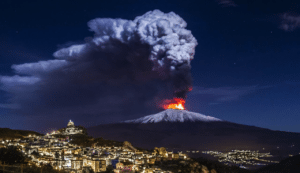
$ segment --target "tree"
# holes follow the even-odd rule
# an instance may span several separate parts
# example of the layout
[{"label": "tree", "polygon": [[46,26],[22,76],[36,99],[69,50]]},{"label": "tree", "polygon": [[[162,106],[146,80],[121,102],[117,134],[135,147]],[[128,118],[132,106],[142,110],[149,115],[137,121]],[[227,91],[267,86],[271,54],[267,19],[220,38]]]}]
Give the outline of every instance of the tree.
[{"label": "tree", "polygon": [[30,154],[35,156],[38,157],[39,155],[39,153],[35,151],[34,151]]},{"label": "tree", "polygon": [[42,165],[41,167],[45,172],[49,172],[53,171],[53,166],[52,168],[51,164],[44,164],[46,165]]},{"label": "tree", "polygon": [[61,155],[63,161],[64,159],[64,150],[62,150]]},{"label": "tree", "polygon": [[113,167],[112,165],[108,165],[106,168],[106,169],[105,173],[112,173],[114,168]]},{"label": "tree", "polygon": [[22,153],[21,153],[17,147],[13,146],[9,146],[6,148],[0,148],[0,160],[2,163],[11,165],[14,164],[24,163],[25,159],[25,158]]}]

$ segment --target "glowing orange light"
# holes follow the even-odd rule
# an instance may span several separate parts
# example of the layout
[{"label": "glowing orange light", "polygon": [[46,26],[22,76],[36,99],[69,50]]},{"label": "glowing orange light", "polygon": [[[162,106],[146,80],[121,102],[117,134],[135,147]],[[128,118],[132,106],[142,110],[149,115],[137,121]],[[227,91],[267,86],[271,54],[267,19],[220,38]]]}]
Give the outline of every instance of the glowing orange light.
[{"label": "glowing orange light", "polygon": [[184,103],[185,105],[185,100],[181,98],[175,98],[172,100],[166,100],[164,105],[163,106],[164,109],[174,109],[185,110]]}]

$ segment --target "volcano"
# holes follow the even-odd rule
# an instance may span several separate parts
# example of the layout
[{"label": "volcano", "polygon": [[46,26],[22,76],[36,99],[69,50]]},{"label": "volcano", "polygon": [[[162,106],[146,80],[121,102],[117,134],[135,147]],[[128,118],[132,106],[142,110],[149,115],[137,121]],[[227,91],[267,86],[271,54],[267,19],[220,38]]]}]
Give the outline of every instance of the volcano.
[{"label": "volcano", "polygon": [[[128,141],[134,146],[148,149],[152,149],[155,147],[164,147],[183,151],[186,150],[197,150],[202,151],[206,150],[229,151],[236,149],[243,150],[258,150],[267,152],[267,151],[274,155],[288,156],[288,154],[300,153],[300,133],[295,133],[269,130],[269,129],[252,126],[239,124],[226,121],[213,117],[204,115],[197,113],[184,110],[172,109],[168,109],[161,112],[136,119],[124,121],[112,124],[104,124],[88,128],[88,133],[94,137],[102,137],[105,139],[120,141]],[[294,147],[289,146],[294,145]]]},{"label": "volcano", "polygon": [[137,119],[124,121],[124,123],[144,123],[142,124],[149,123],[169,122],[193,122],[202,121],[206,122],[215,121],[223,121],[219,119],[209,116],[207,116],[197,113],[184,110],[174,109],[166,109],[166,110],[156,114],[147,116]]}]

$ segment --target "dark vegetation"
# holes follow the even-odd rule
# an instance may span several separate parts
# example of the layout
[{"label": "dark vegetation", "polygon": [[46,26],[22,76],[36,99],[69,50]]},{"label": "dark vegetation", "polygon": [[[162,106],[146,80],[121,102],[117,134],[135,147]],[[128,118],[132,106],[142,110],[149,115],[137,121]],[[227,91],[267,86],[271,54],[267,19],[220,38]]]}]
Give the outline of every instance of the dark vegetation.
[{"label": "dark vegetation", "polygon": [[30,154],[36,156],[37,157],[41,156],[40,155],[38,152],[34,151]]},{"label": "dark vegetation", "polygon": [[[38,167],[34,165],[29,165],[27,164],[25,155],[21,152],[19,148],[14,146],[9,146],[5,148],[0,148],[0,159],[1,165],[7,165],[4,167],[6,173],[7,171],[12,172],[20,172],[21,170],[21,165],[22,163],[23,171],[23,172],[38,173],[40,173],[42,168],[42,172],[45,173],[66,173],[63,171],[54,170],[52,166],[49,164]],[[4,172],[3,171],[3,166],[2,167],[0,173]]]},{"label": "dark vegetation", "polygon": [[151,153],[154,152],[154,149],[146,149],[138,147],[134,147],[139,151],[147,153]]},{"label": "dark vegetation", "polygon": [[28,166],[24,167],[24,171],[23,172],[37,173],[41,173],[41,170],[44,173],[66,173],[66,171],[60,170],[61,171],[53,169],[53,167],[49,164],[44,164],[46,165],[42,165],[41,167],[34,166],[36,165]]},{"label": "dark vegetation", "polygon": [[70,143],[80,145],[78,146],[87,147],[92,147],[95,143],[98,146],[106,146],[110,147],[115,146],[122,146],[123,144],[123,142],[119,142],[111,140],[107,140],[102,138],[94,138],[89,136],[81,135],[79,136],[73,136],[69,138],[71,139]]},{"label": "dark vegetation", "polygon": [[[83,130],[83,134],[67,135],[60,135],[62,134],[55,135],[56,138],[60,138],[64,140],[68,137],[70,142],[70,143],[75,144],[82,147],[91,147],[95,144],[98,146],[122,146],[123,144],[123,142],[118,142],[116,141],[103,139],[102,137],[98,138],[94,138],[90,136],[88,136],[87,129],[82,126],[75,126],[78,128],[82,130]],[[66,130],[66,128],[62,128],[57,131],[62,132]]]},{"label": "dark vegetation", "polygon": [[42,136],[42,134],[32,131],[22,130],[14,130],[7,128],[0,128],[0,139],[14,139],[18,138],[22,139],[25,137],[23,136],[28,136],[29,134],[33,135]]},{"label": "dark vegetation", "polygon": [[25,157],[21,151],[20,150],[20,149],[14,146],[9,146],[6,148],[0,148],[0,160],[2,164],[6,164],[10,165],[17,164],[21,164],[25,163]]},{"label": "dark vegetation", "polygon": [[[49,164],[46,165],[42,165],[41,167],[38,167],[34,165],[23,165],[23,172],[26,173],[42,173],[40,172],[45,173],[67,173],[66,171],[60,170],[61,171],[53,169],[53,167]],[[21,172],[21,167],[20,165],[17,167],[5,167],[5,173],[10,172]],[[0,169],[0,173],[3,173],[2,168]]]},{"label": "dark vegetation", "polygon": [[106,168],[106,171],[102,173],[112,173],[114,168],[113,167],[112,165],[108,165]]}]

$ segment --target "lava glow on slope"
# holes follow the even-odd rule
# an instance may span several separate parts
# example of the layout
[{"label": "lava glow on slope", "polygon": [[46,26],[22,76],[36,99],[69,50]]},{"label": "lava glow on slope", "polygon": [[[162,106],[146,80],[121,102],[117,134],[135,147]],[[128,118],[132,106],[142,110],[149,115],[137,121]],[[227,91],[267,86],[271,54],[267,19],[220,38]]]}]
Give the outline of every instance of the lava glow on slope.
[{"label": "lava glow on slope", "polygon": [[185,110],[184,104],[185,106],[185,100],[181,98],[175,98],[172,100],[166,100],[164,104],[163,103],[163,108],[166,109],[174,109]]}]

